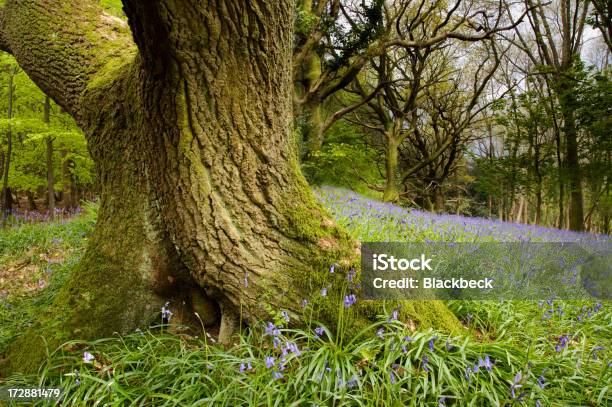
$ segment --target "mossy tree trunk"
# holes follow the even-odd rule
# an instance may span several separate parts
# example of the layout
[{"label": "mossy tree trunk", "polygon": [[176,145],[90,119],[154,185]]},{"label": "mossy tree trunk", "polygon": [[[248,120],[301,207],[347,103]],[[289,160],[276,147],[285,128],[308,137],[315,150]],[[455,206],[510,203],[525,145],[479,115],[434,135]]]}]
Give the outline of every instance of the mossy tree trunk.
[{"label": "mossy tree trunk", "polygon": [[[8,0],[0,17],[0,47],[10,51],[37,84],[77,120],[86,133],[90,152],[100,171],[101,203],[98,222],[84,257],[56,299],[54,305],[33,332],[52,336],[56,343],[70,337],[90,338],[126,332],[159,316],[160,305],[170,300],[172,312],[188,314],[203,297],[212,299],[221,309],[221,340],[230,336],[238,311],[246,321],[269,316],[270,307],[298,314],[301,300],[320,290],[332,262],[348,267],[357,257],[357,244],[333,222],[315,200],[299,170],[296,141],[291,130],[291,79],[292,9],[290,1],[236,0],[205,1],[167,0],[152,4],[135,0],[123,1],[129,25],[102,13],[94,1]],[[33,369],[34,357],[16,349],[10,357],[13,368]],[[30,332],[14,347],[29,348],[38,336]],[[439,306],[440,319],[454,323]]]}]

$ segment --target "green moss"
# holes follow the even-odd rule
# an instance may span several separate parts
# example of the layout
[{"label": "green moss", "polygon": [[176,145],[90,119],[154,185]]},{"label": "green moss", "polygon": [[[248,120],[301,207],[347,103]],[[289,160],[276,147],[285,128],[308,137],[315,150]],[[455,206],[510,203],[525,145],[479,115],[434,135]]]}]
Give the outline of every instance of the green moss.
[{"label": "green moss", "polygon": [[[343,300],[348,291],[348,284],[346,276],[351,267],[359,269],[359,259],[355,242],[343,228],[330,221],[331,217],[323,207],[317,202],[303,178],[298,177],[298,191],[291,194],[300,198],[288,202],[285,212],[290,221],[287,230],[291,237],[302,243],[300,257],[301,263],[288,272],[291,279],[290,285],[299,292],[304,293],[304,297],[315,301],[320,314],[320,318],[330,326],[335,327]],[[463,328],[455,315],[440,301],[402,301],[391,304],[378,301],[360,301],[352,310],[352,326],[346,328],[348,336],[354,334],[383,315],[385,306],[388,312],[397,306],[404,321],[410,320],[421,329],[431,328],[442,331],[457,333]],[[328,287],[328,296],[324,299],[317,295],[323,287]],[[329,269],[332,264],[336,265],[334,274],[329,273]],[[298,304],[302,299],[292,299]]]}]

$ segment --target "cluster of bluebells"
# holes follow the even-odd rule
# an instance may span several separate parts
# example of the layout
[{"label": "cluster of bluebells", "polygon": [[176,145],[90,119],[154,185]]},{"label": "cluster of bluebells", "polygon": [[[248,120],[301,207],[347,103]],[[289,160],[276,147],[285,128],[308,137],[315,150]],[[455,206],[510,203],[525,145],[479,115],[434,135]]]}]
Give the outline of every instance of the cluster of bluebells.
[{"label": "cluster of bluebells", "polygon": [[563,349],[567,347],[569,340],[569,338],[567,334],[565,334],[560,336],[558,342],[555,346],[555,351],[558,353],[562,351]]},{"label": "cluster of bluebells", "polygon": [[349,308],[354,305],[356,304],[357,300],[355,294],[349,294],[344,296],[344,306],[345,308]]},{"label": "cluster of bluebells", "polygon": [[519,391],[522,386],[521,381],[522,383],[522,372],[518,371],[516,374],[511,385],[511,395],[512,399],[515,399],[520,402],[521,401],[523,396],[524,396],[524,393],[519,393],[517,396],[517,391],[518,389]]},{"label": "cluster of bluebells", "polygon": [[42,212],[37,211],[23,210],[19,208],[14,208],[7,211],[7,219],[8,225],[13,226],[24,224],[49,222],[53,219],[60,219],[65,220],[83,213],[83,208],[79,207],[74,208],[55,208],[53,215],[49,210]]},{"label": "cluster of bluebells", "polygon": [[[272,370],[272,376],[276,379],[281,379],[285,376],[281,373],[285,369],[289,356],[293,355],[298,359],[302,353],[297,344],[290,340],[282,338],[280,330],[273,322],[268,322],[264,334],[272,337],[273,346],[276,352],[280,353],[278,359],[274,356],[265,356],[264,361],[266,368]],[[320,332],[322,335],[323,329],[322,326],[320,331],[318,327],[316,332]],[[245,370],[250,370],[250,363]],[[287,315],[286,321],[289,320]]]},{"label": "cluster of bluebells", "polygon": [[[340,222],[350,222],[355,218],[360,219],[362,224],[366,229],[363,233],[371,236],[376,233],[385,241],[408,241],[433,235],[440,241],[490,240],[510,242],[534,241],[547,242],[584,242],[590,245],[609,244],[610,236],[575,232],[525,224],[505,222],[483,218],[466,217],[458,215],[438,214],[402,207],[393,204],[370,200],[349,190],[332,187],[323,187],[314,191],[319,199]],[[392,229],[385,224],[394,224]]]}]

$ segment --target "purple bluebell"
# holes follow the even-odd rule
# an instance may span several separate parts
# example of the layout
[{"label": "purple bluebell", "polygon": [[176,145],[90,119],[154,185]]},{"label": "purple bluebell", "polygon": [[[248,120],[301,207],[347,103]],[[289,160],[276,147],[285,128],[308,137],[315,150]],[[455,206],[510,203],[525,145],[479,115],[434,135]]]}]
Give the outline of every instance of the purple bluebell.
[{"label": "purple bluebell", "polygon": [[325,332],[323,327],[322,326],[318,326],[320,327],[315,328],[315,336],[313,336],[317,339],[323,335],[324,333]]},{"label": "purple bluebell", "polygon": [[280,335],[280,330],[276,327],[274,323],[268,321],[267,326],[265,331],[265,335],[277,336]]},{"label": "purple bluebell", "polygon": [[428,364],[429,360],[427,356],[425,355],[424,354],[421,361],[421,365],[423,369],[425,372],[429,372]]},{"label": "purple bluebell", "polygon": [[290,320],[289,314],[285,311],[281,311],[281,317],[287,322],[291,321]]},{"label": "purple bluebell", "polygon": [[344,306],[345,308],[349,308],[357,302],[356,296],[353,294],[349,294],[344,297]]},{"label": "purple bluebell", "polygon": [[91,363],[94,359],[95,361],[95,356],[88,352],[84,352],[83,355],[83,359],[84,363]]},{"label": "purple bluebell", "polygon": [[347,381],[347,383],[346,383],[348,388],[352,388],[357,386],[358,384],[358,378],[355,376],[352,377],[352,378]]},{"label": "purple bluebell", "polygon": [[273,367],[275,363],[275,358],[271,356],[266,356],[265,359],[265,367],[269,369]]},{"label": "purple bluebell", "polygon": [[347,275],[347,279],[350,283],[351,282],[353,281],[356,274],[356,270],[353,268],[351,268],[348,273]]}]

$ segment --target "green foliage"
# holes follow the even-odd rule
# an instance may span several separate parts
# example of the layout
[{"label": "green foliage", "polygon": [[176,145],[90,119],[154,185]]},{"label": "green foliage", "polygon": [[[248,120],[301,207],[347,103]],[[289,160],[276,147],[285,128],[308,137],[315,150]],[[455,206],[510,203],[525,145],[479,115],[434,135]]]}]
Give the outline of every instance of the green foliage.
[{"label": "green foliage", "polygon": [[294,25],[295,33],[303,36],[308,35],[314,26],[317,22],[317,17],[310,10],[306,10],[301,7],[296,8],[295,20]]},{"label": "green foliage", "polygon": [[[46,143],[48,138],[53,139],[53,168],[56,191],[60,191],[69,180],[61,178],[62,168],[66,164],[69,178],[79,187],[90,189],[94,183],[94,165],[88,153],[85,137],[72,118],[61,110],[59,106],[51,103],[50,123],[45,123],[43,112],[45,96],[21,70],[14,78],[14,95],[13,118],[9,121],[4,115],[0,120],[0,150],[6,151],[6,136],[9,125],[13,134],[13,145],[8,186],[15,192],[34,192],[47,186]],[[0,111],[7,111],[7,86],[0,86]],[[16,66],[14,59],[3,52],[0,58],[0,65]],[[0,73],[0,83],[6,83],[6,73],[3,69]]]},{"label": "green foliage", "polygon": [[314,185],[330,185],[347,187],[366,195],[372,196],[373,193],[364,182],[371,183],[380,182],[381,176],[376,165],[378,154],[377,150],[371,148],[364,142],[366,137],[358,127],[344,121],[338,121],[326,132],[324,145],[321,150],[311,153],[307,161],[303,162],[302,169],[309,182]]}]

